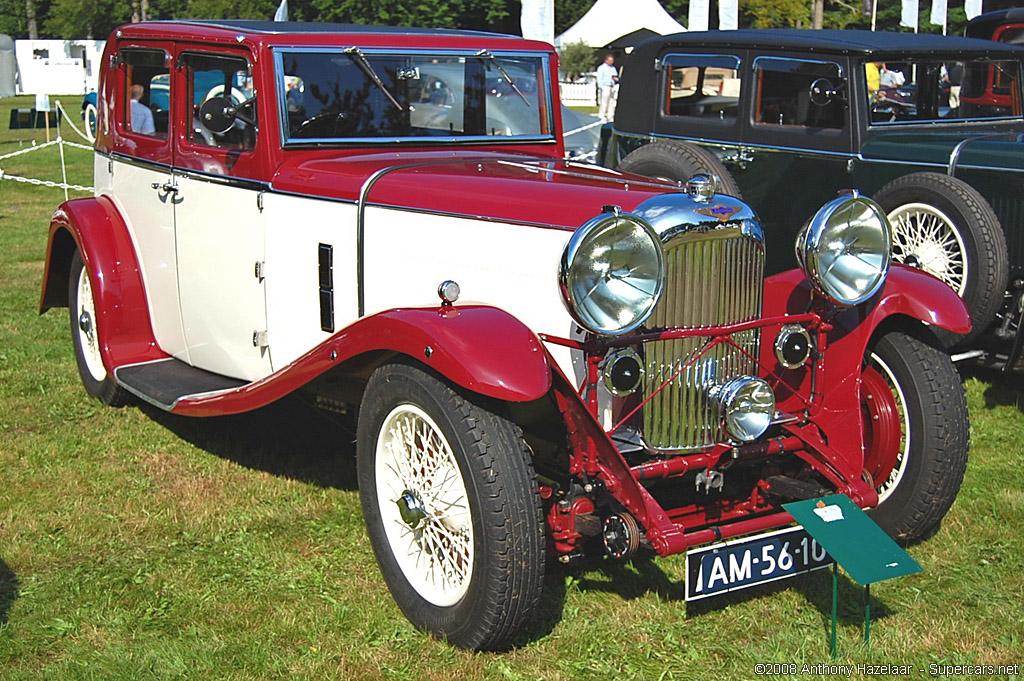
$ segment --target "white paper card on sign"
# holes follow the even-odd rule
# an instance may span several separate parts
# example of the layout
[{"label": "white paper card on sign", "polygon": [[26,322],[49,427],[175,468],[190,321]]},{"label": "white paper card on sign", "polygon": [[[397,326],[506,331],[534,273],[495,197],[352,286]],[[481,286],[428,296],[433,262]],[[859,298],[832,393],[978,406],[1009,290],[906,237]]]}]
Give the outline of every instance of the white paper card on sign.
[{"label": "white paper card on sign", "polygon": [[51,110],[50,103],[50,99],[48,94],[35,94],[35,110],[41,112],[48,112]]},{"label": "white paper card on sign", "polygon": [[820,517],[824,522],[828,523],[836,521],[840,521],[844,519],[842,509],[837,505],[826,505],[814,509],[814,513]]}]

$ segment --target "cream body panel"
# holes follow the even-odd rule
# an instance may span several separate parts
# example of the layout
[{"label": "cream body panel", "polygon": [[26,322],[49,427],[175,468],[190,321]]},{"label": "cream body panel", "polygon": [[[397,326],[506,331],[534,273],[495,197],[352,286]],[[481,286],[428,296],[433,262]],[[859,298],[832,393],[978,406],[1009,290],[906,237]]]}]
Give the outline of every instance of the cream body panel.
[{"label": "cream body panel", "polygon": [[266,285],[268,330],[275,366],[279,370],[333,335],[321,329],[318,248],[321,243],[333,246],[334,331],[339,331],[357,319],[356,244],[356,206],[351,204],[269,193],[264,196],[264,217],[266,221]]},{"label": "cream body panel", "polygon": [[[455,280],[461,288],[460,302],[480,302],[506,310],[536,332],[568,337],[574,324],[561,301],[557,283],[558,261],[572,231],[373,207],[366,208],[365,244],[365,311],[367,315],[396,307],[438,305],[437,287],[445,279]],[[547,345],[564,373],[571,379],[574,373],[569,349],[559,346]]]},{"label": "cream body panel", "polygon": [[178,174],[175,179],[178,189],[175,201],[176,234],[181,315],[190,364],[217,374],[251,381],[272,373],[271,348],[254,346],[254,332],[267,330],[264,283],[255,276],[256,263],[264,260],[264,218],[257,206],[257,190],[232,186]]},{"label": "cream body panel", "polygon": [[171,182],[171,172],[133,164],[114,159],[109,164],[113,172],[108,172],[108,159],[98,154],[94,157],[94,175],[97,193],[105,195],[112,199],[125,221],[134,245],[145,288],[151,323],[156,341],[162,351],[184,361],[189,362],[178,304],[178,277],[175,245],[173,196],[151,188],[154,183],[160,185]]}]

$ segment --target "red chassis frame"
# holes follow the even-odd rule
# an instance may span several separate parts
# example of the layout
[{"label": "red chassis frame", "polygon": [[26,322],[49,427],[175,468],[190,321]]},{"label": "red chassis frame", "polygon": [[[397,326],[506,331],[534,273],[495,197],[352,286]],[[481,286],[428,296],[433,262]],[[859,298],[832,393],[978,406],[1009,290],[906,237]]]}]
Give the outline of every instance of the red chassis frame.
[{"label": "red chassis frame", "polygon": [[[766,279],[764,318],[749,322],[705,329],[672,329],[611,339],[589,339],[583,342],[543,335],[544,341],[584,351],[589,374],[579,394],[558,368],[553,387],[573,447],[569,473],[583,480],[588,494],[596,484],[607,490],[645,529],[649,544],[662,556],[682,553],[692,546],[791,524],[791,515],[766,501],[763,480],[746,500],[723,503],[712,510],[703,505],[664,509],[638,481],[645,479],[670,478],[733,461],[765,457],[786,452],[795,454],[861,507],[876,506],[879,496],[863,474],[880,466],[869,446],[885,445],[864,421],[876,413],[892,419],[895,403],[875,405],[867,416],[862,408],[861,382],[875,382],[862,367],[872,337],[879,327],[924,322],[962,334],[970,329],[969,314],[956,294],[936,278],[917,270],[895,265],[881,293],[864,306],[839,311],[813,295],[802,272],[795,270]],[[763,329],[758,373],[773,386],[779,410],[795,417],[780,427],[786,434],[757,444],[734,447],[721,443],[704,452],[676,456],[630,467],[610,439],[610,435],[644,404],[639,404],[606,433],[597,420],[598,365],[609,348],[687,337],[706,337],[707,342],[690,363],[718,343],[734,344],[729,335],[751,328]],[[567,561],[572,559],[585,537],[576,527],[576,518],[596,510],[590,497],[578,497],[570,502],[551,504],[548,519],[556,549]],[[771,332],[789,324],[802,324],[814,339],[814,351],[806,365],[791,371],[780,366],[774,355]],[[555,490],[542,485],[542,497],[551,498]],[[886,474],[893,462],[880,462]]]}]

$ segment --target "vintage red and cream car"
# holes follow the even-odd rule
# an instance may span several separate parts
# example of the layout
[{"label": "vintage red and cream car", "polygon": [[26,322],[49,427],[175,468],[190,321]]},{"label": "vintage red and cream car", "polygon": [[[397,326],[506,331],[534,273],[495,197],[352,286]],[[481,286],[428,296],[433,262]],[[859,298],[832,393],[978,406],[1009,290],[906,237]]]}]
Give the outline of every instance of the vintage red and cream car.
[{"label": "vintage red and cream car", "polygon": [[548,44],[487,33],[237,21],[144,23],[121,27],[107,43],[98,106],[94,196],[64,202],[53,215],[40,309],[68,306],[74,352],[86,392],[112,406],[137,398],[179,415],[202,417],[249,411],[301,390],[324,408],[357,412],[357,471],[367,530],[385,582],[413,624],[466,649],[514,646],[537,611],[547,561],[573,565],[591,556],[623,561],[644,550],[664,556],[692,552],[687,587],[694,599],[818,567],[829,559],[781,507],[788,501],[844,493],[900,541],[915,541],[935,529],[958,493],[968,455],[968,421],[962,385],[933,330],[967,331],[970,317],[954,291],[930,274],[890,262],[890,225],[877,205],[852,191],[833,198],[808,220],[795,244],[801,268],[764,277],[765,234],[750,206],[717,192],[714,176],[698,175],[682,186],[565,161],[556,84],[557,56]]}]

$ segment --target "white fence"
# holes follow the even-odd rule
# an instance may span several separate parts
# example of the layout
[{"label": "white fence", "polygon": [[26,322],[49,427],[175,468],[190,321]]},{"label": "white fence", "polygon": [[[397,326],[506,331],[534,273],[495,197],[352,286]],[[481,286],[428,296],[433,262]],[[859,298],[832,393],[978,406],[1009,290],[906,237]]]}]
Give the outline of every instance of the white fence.
[{"label": "white fence", "polygon": [[596,82],[591,81],[589,82],[559,82],[560,99],[562,103],[569,106],[596,106],[598,102]]}]

